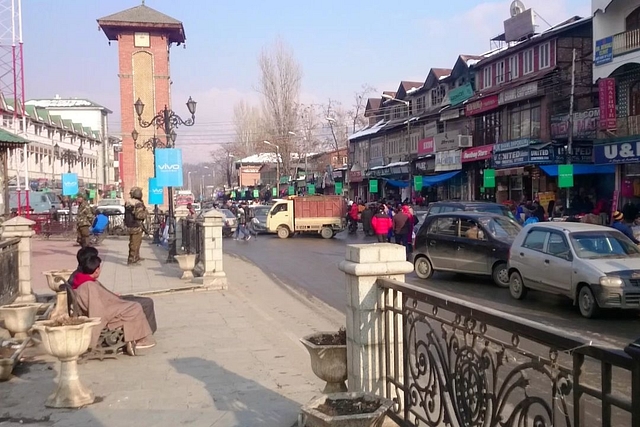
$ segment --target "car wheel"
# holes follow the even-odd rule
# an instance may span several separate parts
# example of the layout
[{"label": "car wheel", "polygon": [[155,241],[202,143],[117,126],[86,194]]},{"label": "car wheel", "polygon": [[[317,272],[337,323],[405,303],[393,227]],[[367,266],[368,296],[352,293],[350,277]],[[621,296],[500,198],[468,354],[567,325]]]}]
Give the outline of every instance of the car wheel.
[{"label": "car wheel", "polygon": [[288,228],[283,226],[284,227],[279,227],[277,230],[277,234],[279,238],[284,239],[288,238],[290,236],[290,232]]},{"label": "car wheel", "polygon": [[417,276],[421,279],[429,279],[433,274],[433,269],[431,263],[425,256],[421,256],[416,258],[414,262],[414,269]]},{"label": "car wheel", "polygon": [[502,262],[497,264],[494,268],[492,272],[492,279],[496,285],[502,288],[508,288],[510,285],[510,280],[508,271],[508,267],[506,263]]},{"label": "car wheel", "polygon": [[524,299],[526,295],[528,290],[524,285],[521,275],[517,272],[513,272],[510,276],[509,284],[509,288],[511,296],[518,300]]},{"label": "car wheel", "polygon": [[596,317],[599,311],[599,307],[597,302],[591,289],[589,286],[583,286],[580,290],[578,297],[578,304],[581,315],[586,318],[592,318]]},{"label": "car wheel", "polygon": [[320,235],[321,233],[322,238],[327,239],[331,239],[333,236],[333,230],[329,227],[322,227]]}]

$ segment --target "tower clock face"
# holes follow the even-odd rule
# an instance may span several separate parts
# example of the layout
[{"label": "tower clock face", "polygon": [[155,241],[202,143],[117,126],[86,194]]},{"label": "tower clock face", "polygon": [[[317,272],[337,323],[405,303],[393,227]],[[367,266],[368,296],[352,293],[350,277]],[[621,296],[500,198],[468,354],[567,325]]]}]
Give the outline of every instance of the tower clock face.
[{"label": "tower clock face", "polygon": [[149,33],[141,32],[136,32],[134,35],[134,46],[137,47],[150,47],[150,40]]}]

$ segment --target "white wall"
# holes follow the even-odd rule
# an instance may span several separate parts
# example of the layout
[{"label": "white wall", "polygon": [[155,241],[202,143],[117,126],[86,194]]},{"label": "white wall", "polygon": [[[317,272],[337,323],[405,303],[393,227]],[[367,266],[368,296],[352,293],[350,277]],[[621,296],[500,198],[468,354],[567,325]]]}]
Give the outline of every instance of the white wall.
[{"label": "white wall", "polygon": [[[593,33],[594,53],[596,41],[625,31],[625,21],[627,16],[634,10],[640,6],[640,0],[592,0],[592,8],[595,14],[593,20]],[[593,76],[594,82],[601,78],[609,77],[616,69],[625,64],[631,62],[640,63],[640,51],[635,51],[627,54],[615,57],[611,63],[593,67]],[[603,11],[607,5],[606,12],[597,11],[599,9]]]}]

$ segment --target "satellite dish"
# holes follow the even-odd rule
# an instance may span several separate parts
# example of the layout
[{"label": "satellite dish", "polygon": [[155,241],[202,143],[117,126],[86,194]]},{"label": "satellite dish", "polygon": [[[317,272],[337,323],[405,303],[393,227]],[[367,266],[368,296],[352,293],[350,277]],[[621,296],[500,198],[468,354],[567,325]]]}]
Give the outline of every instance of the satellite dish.
[{"label": "satellite dish", "polygon": [[511,3],[510,10],[511,17],[515,17],[515,16],[524,12],[525,11],[525,7],[524,3],[520,0],[515,0]]}]

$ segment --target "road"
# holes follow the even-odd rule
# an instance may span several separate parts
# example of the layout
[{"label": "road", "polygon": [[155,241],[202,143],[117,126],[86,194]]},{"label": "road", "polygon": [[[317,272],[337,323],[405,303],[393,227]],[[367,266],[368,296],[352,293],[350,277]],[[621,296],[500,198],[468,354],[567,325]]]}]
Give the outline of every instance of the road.
[{"label": "road", "polygon": [[[371,243],[376,239],[364,236],[360,231],[355,237],[343,232],[329,241],[316,236],[298,236],[283,240],[273,235],[260,235],[257,239],[253,238],[248,242],[225,239],[224,250],[251,262],[280,281],[308,295],[312,295],[339,310],[345,311],[346,297],[344,274],[338,269],[338,264],[345,258],[346,244]],[[455,296],[485,306],[535,321],[562,328],[587,339],[602,340],[618,347],[623,347],[640,337],[640,316],[638,312],[606,311],[597,319],[584,319],[570,301],[564,298],[531,291],[523,301],[514,300],[507,289],[497,288],[489,279],[445,273],[437,273],[428,281],[420,280],[413,273],[407,276],[407,282],[435,290],[449,296]]]}]

